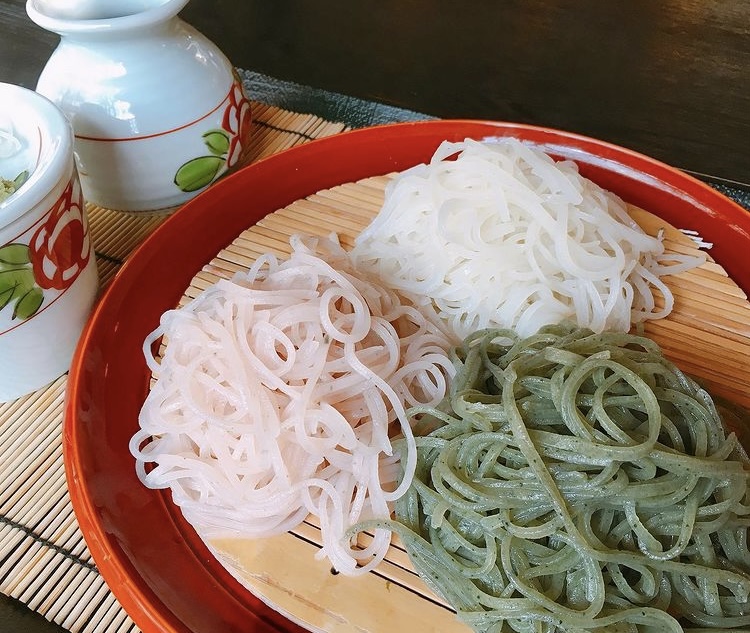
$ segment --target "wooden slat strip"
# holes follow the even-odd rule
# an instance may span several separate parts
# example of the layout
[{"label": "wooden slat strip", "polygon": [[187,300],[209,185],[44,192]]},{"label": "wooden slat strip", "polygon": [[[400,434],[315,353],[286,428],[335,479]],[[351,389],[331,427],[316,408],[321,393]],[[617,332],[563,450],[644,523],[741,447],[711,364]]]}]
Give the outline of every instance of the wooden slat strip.
[{"label": "wooden slat strip", "polygon": [[42,609],[46,611],[49,606],[47,603],[50,595],[59,584],[60,580],[69,568],[72,563],[64,560],[61,561],[54,550],[48,550],[49,562],[43,565],[43,573],[39,573],[36,578],[42,583],[28,596],[21,594],[16,597],[24,602],[31,608],[38,611]]},{"label": "wooden slat strip", "polygon": [[101,588],[100,581],[97,575],[81,569],[77,576],[78,586],[65,597],[65,604],[67,608],[64,613],[62,613],[59,621],[62,626],[69,629],[73,627],[85,617],[86,607],[90,604],[92,599]]}]

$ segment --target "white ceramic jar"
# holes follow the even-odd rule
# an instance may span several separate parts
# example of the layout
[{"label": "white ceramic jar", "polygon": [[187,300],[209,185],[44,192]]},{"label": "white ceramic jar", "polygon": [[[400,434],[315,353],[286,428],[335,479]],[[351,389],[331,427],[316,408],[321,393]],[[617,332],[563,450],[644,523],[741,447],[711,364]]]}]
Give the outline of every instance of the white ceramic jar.
[{"label": "white ceramic jar", "polygon": [[73,134],[69,122],[57,107],[38,93],[13,85],[0,83],[0,176],[6,181],[18,181],[17,190],[0,201],[0,402],[10,401],[44,386],[67,371],[75,348],[96,297],[98,276],[81,189],[73,158]]},{"label": "white ceramic jar", "polygon": [[37,90],[58,105],[72,122],[75,134],[75,156],[86,200],[109,209],[137,211],[171,208],[186,202],[237,163],[250,134],[250,106],[232,66],[217,46],[177,16],[188,0],[27,0],[27,13],[36,24],[61,36],[61,40],[38,78]]}]

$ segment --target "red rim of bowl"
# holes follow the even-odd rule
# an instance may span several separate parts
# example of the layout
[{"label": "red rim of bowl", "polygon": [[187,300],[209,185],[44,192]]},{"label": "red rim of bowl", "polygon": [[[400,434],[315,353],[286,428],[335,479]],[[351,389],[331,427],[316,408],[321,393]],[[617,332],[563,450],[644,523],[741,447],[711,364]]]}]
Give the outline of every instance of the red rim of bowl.
[{"label": "red rim of bowl", "polygon": [[126,443],[137,427],[137,415],[148,387],[148,376],[141,349],[143,338],[157,326],[161,314],[177,303],[196,272],[245,229],[267,214],[325,188],[406,168],[429,159],[440,142],[510,135],[543,146],[550,154],[577,160],[581,173],[633,204],[649,209],[677,227],[699,230],[703,239],[715,244],[711,253],[746,293],[750,290],[750,272],[738,255],[750,247],[750,213],[709,186],[663,163],[618,146],[579,135],[533,126],[486,121],[458,120],[394,124],[346,132],[272,155],[227,177],[191,201],[161,225],[124,264],[100,300],[82,336],[69,373],[65,410],[63,445],[66,473],[73,507],[95,563],[118,600],[143,632],[265,631],[301,630],[246,591],[218,562],[175,509],[164,492],[145,489],[137,480]]}]

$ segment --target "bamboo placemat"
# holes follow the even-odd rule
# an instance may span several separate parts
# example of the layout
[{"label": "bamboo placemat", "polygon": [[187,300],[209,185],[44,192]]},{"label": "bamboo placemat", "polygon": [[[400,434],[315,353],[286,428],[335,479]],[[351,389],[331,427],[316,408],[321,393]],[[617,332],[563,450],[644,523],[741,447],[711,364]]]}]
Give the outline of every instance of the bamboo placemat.
[{"label": "bamboo placemat", "polygon": [[[470,629],[458,621],[446,602],[427,588],[414,571],[404,548],[396,536],[384,561],[372,573],[356,578],[330,574],[330,562],[314,558],[323,543],[318,523],[308,520],[290,532],[267,539],[222,538],[206,541],[219,560],[246,587],[265,602],[314,632],[343,633],[351,630],[387,633],[395,626],[408,622],[414,630],[426,633],[464,633]],[[750,301],[722,268],[710,259],[698,268],[664,278],[675,296],[675,308],[667,318],[647,323],[645,331],[684,370],[699,378],[713,393],[750,407]],[[259,255],[270,252],[282,257],[290,255],[289,237],[297,233],[324,236],[335,230],[343,247],[349,251],[355,239],[381,208],[388,176],[377,176],[321,191],[270,214],[240,234],[195,276],[182,299],[183,305],[217,281],[249,267]],[[629,212],[647,233],[655,235],[662,231],[667,252],[698,256],[699,248],[694,240],[651,213],[631,206]],[[360,535],[360,546],[366,546],[369,535]],[[746,428],[740,438],[750,448]]]},{"label": "bamboo placemat", "polygon": [[[138,629],[110,592],[95,566],[77,524],[66,487],[62,450],[62,420],[66,375],[47,387],[22,398],[0,406],[0,584],[0,592],[18,599],[34,610],[73,633],[137,633]],[[102,288],[107,286],[118,269],[139,243],[169,216],[164,213],[122,213],[88,205],[89,220]],[[253,140],[247,156],[249,162],[314,139],[339,133],[348,128],[345,124],[328,122],[314,115],[296,113],[253,101]]]}]

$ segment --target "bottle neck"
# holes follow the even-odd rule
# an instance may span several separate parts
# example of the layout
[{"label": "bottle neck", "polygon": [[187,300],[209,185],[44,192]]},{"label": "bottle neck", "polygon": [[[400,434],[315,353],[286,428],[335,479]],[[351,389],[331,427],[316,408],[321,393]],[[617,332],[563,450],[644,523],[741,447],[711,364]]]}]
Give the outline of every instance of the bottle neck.
[{"label": "bottle neck", "polygon": [[169,28],[169,24],[174,21],[180,10],[187,4],[188,0],[68,0],[64,2],[53,2],[49,0],[30,0],[27,5],[27,12],[30,18],[42,28],[73,39],[106,38],[119,37],[138,31],[143,32]]}]

